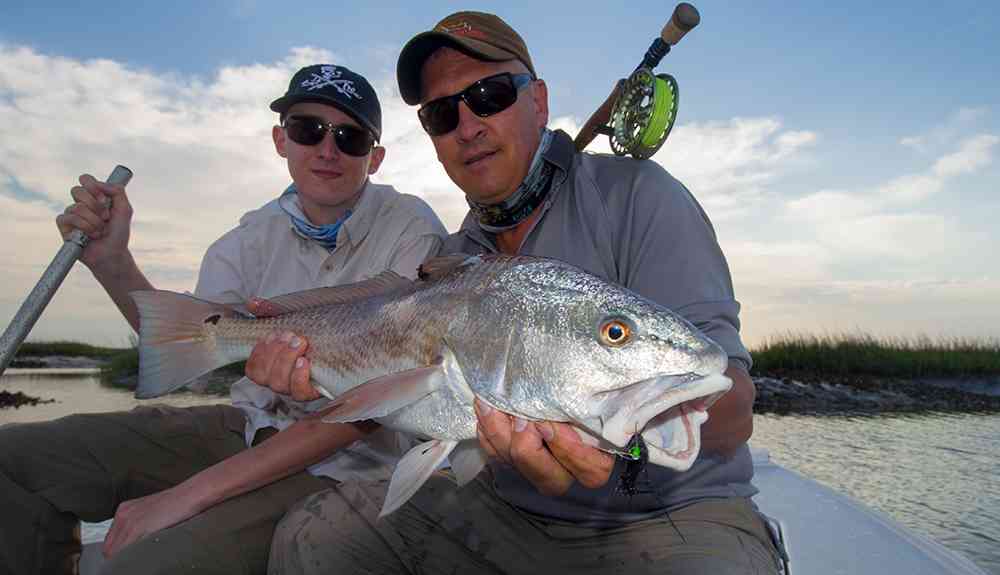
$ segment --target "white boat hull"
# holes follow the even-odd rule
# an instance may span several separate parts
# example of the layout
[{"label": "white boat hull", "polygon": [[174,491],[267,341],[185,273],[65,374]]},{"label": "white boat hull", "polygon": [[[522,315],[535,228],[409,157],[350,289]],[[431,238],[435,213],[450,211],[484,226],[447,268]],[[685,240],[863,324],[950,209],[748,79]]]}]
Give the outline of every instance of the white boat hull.
[{"label": "white boat hull", "polygon": [[[753,501],[777,525],[788,555],[787,575],[882,575],[890,572],[911,575],[988,575],[983,570],[961,555],[924,536],[919,535],[859,502],[770,461],[765,450],[754,450],[754,483],[760,491]],[[96,574],[103,559],[100,553],[100,543],[110,522],[84,526],[84,551],[80,566],[80,575]]]}]

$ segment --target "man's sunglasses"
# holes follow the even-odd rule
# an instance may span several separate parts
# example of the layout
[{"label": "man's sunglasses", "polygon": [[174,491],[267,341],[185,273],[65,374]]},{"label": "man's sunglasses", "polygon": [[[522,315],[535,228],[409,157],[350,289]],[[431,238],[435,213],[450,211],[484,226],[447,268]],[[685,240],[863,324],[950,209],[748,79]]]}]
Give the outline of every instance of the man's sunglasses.
[{"label": "man's sunglasses", "polygon": [[367,155],[374,146],[375,138],[368,130],[347,124],[336,125],[325,122],[322,118],[306,115],[293,115],[286,118],[284,127],[289,138],[296,143],[306,146],[314,146],[323,141],[327,132],[331,133],[339,150],[348,155],[359,157]]},{"label": "man's sunglasses", "polygon": [[480,79],[459,93],[433,100],[419,109],[418,114],[424,129],[430,136],[437,136],[452,132],[459,124],[459,102],[464,101],[471,111],[481,117],[488,117],[507,109],[516,102],[519,90],[529,84],[533,79],[530,74],[514,74],[507,72]]}]

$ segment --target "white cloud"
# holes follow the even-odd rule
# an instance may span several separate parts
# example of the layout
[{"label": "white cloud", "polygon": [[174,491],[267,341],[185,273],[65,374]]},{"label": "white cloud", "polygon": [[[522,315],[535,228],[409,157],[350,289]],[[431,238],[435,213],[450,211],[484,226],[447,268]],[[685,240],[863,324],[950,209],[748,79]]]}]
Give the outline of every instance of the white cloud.
[{"label": "white cloud", "polygon": [[[105,177],[115,162],[130,166],[136,175],[128,190],[135,209],[132,249],[156,286],[176,290],[192,289],[199,260],[208,244],[236,223],[238,216],[275,196],[289,181],[283,161],[274,154],[269,133],[274,120],[267,103],[286,89],[289,76],[300,66],[317,61],[338,61],[338,55],[312,48],[298,48],[276,62],[224,67],[208,79],[159,74],[106,60],[80,61],[41,54],[26,48],[0,45],[0,210],[6,215],[8,242],[0,254],[6,280],[0,295],[0,322],[13,313],[61,243],[52,221],[80,172]],[[778,117],[738,118],[678,125],[655,158],[690,188],[712,216],[732,268],[750,339],[799,326],[841,326],[853,318],[861,324],[876,317],[887,325],[918,314],[910,308],[886,304],[895,294],[912,305],[972,314],[968,301],[997,301],[996,277],[935,288],[934,266],[947,261],[964,237],[961,223],[920,203],[942,196],[958,177],[974,176],[991,163],[999,140],[992,134],[974,134],[955,144],[954,130],[940,129],[902,139],[900,143],[936,153],[925,161],[925,168],[861,190],[846,188],[836,181],[816,182],[815,192],[804,194],[787,189],[785,178],[823,160],[812,152],[822,141],[815,131],[787,128]],[[427,199],[450,229],[456,229],[466,209],[462,194],[446,176],[412,109],[399,99],[391,68],[371,80],[383,97],[383,143],[388,149],[387,160],[374,179]],[[34,338],[68,338],[119,344],[127,341],[128,327],[87,271],[77,266],[33,333]],[[575,134],[582,122],[572,117],[553,118],[549,126]],[[956,112],[951,124],[966,126],[987,111],[972,109]],[[883,283],[886,279],[911,278],[920,270],[931,270],[922,283]],[[605,136],[588,148],[597,152],[610,152]],[[863,265],[860,277],[843,273]],[[935,295],[931,300],[918,300],[919,293]]]},{"label": "white cloud", "polygon": [[943,157],[936,161],[931,171],[934,175],[942,178],[970,173],[991,163],[993,149],[1000,140],[997,136],[989,134],[980,134],[963,142],[958,151]]},{"label": "white cloud", "polygon": [[784,207],[783,222],[790,224],[809,222],[815,242],[836,251],[840,262],[890,258],[897,263],[926,261],[959,250],[968,238],[963,228],[946,215],[923,209],[924,202],[940,194],[956,177],[973,173],[991,163],[993,151],[1000,138],[983,134],[970,137],[958,143],[956,150],[937,159],[923,172],[899,176],[873,188],[855,191],[839,190],[821,190],[789,202]]},{"label": "white cloud", "polygon": [[946,117],[938,124],[930,128],[924,133],[904,137],[899,140],[899,144],[920,153],[929,154],[937,153],[941,148],[950,146],[965,133],[978,128],[989,116],[990,110],[984,107],[961,107]]},{"label": "white cloud", "polygon": [[800,154],[818,141],[818,134],[808,131],[791,131],[783,129],[781,121],[776,118],[735,118],[725,121],[683,124],[675,127],[664,146],[653,158],[664,166],[694,192],[717,223],[745,216],[769,191],[769,187],[786,170],[802,159]]}]

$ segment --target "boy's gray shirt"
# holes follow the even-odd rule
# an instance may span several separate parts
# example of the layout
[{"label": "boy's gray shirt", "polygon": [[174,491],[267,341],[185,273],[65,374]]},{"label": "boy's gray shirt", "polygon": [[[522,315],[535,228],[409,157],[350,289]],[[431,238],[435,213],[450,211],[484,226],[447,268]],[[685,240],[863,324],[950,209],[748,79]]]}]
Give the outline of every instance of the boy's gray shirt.
[{"label": "boy's gray shirt", "polygon": [[[739,338],[739,303],[735,300],[729,270],[708,217],[688,190],[655,162],[575,152],[570,136],[559,130],[543,158],[558,168],[551,189],[537,221],[524,240],[519,253],[555,258],[575,265],[605,279],[624,286],[681,314],[726,350],[732,362],[748,368],[752,359]],[[637,483],[640,493],[630,497],[617,491],[618,477],[623,468],[620,458],[608,483],[601,489],[587,489],[575,484],[565,496],[554,498],[543,496],[513,468],[494,469],[496,490],[505,500],[529,512],[594,527],[638,520],[706,498],[753,496],[757,491],[750,483],[754,471],[748,447],[743,446],[729,459],[702,453],[689,471],[681,473],[649,464]],[[470,213],[459,230],[445,241],[441,253],[480,253],[497,251],[493,237],[481,229]]]}]

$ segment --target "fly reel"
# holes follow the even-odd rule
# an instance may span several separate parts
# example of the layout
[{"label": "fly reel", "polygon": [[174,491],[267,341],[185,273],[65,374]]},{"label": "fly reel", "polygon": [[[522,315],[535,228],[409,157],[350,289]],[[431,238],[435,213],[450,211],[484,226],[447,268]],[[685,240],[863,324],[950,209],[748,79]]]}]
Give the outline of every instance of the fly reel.
[{"label": "fly reel", "polygon": [[625,82],[612,110],[609,137],[611,149],[617,156],[630,155],[638,159],[646,159],[655,154],[664,143],[674,124],[678,107],[678,86],[675,78],[668,74],[655,74],[648,68],[641,66],[633,72]]},{"label": "fly reel", "polygon": [[700,23],[700,15],[695,7],[683,1],[675,9],[670,20],[663,28],[659,37],[653,40],[641,62],[627,79],[619,80],[605,102],[591,115],[574,140],[576,151],[582,151],[599,134],[609,135],[611,149],[617,156],[630,155],[639,159],[647,159],[657,152],[668,136],[676,119],[678,104],[678,87],[676,79],[668,74],[654,74],[653,70],[667,53],[692,29]]}]

